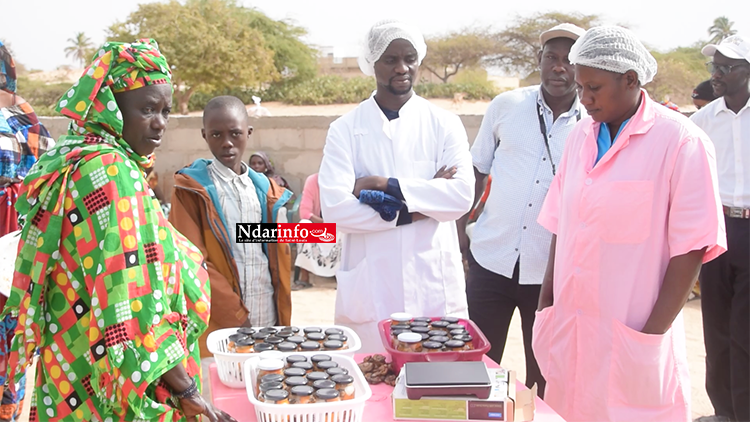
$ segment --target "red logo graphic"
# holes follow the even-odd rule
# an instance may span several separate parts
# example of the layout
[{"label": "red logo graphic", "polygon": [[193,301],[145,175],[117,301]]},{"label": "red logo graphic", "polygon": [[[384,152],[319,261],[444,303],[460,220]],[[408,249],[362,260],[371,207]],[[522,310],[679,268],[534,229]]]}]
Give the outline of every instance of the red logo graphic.
[{"label": "red logo graphic", "polygon": [[309,223],[305,224],[295,223],[278,223],[277,243],[336,243],[336,227],[335,223]]}]

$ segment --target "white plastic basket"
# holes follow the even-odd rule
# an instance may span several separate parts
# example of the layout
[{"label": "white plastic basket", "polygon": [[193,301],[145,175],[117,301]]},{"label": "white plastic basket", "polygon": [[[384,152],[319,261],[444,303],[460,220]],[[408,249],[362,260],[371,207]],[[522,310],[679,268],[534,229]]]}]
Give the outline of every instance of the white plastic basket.
[{"label": "white plastic basket", "polygon": [[332,360],[338,363],[339,367],[347,369],[354,379],[355,395],[353,399],[340,402],[285,405],[270,404],[261,402],[255,397],[255,384],[257,380],[257,363],[261,360],[256,356],[246,362],[244,371],[247,381],[246,388],[249,400],[254,407],[258,422],[361,422],[366,401],[371,397],[372,392],[362,373],[353,358],[337,354],[330,354]]},{"label": "white plastic basket", "polygon": [[[236,333],[239,328],[228,328],[214,331],[207,336],[207,348],[214,356],[217,366],[218,374],[221,382],[228,387],[233,388],[245,388],[245,382],[243,370],[243,363],[249,359],[259,355],[252,353],[232,353],[228,351],[228,340],[229,336]],[[284,354],[300,354],[308,356],[314,354],[323,353],[331,355],[341,355],[353,357],[360,349],[362,345],[361,341],[355,332],[348,327],[332,325],[334,326],[319,326],[324,331],[329,328],[336,328],[341,329],[348,338],[347,344],[349,348],[338,351],[290,352]]]}]

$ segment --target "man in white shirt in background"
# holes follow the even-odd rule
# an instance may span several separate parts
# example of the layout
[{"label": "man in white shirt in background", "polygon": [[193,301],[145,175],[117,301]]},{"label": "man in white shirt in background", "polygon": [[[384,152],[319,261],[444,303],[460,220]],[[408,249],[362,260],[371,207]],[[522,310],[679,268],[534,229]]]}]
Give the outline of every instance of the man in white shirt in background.
[{"label": "man in white shirt in background", "polygon": [[519,309],[522,320],[526,366],[526,386],[537,384],[539,397],[543,397],[545,383],[533,354],[531,344],[532,330],[541,285],[547,263],[552,234],[537,223],[537,218],[562,154],[566,137],[585,111],[577,99],[574,68],[567,59],[570,47],[586,30],[566,22],[540,34],[539,68],[542,84],[500,94],[490,104],[471,150],[476,180],[475,203],[481,195],[488,173],[493,177],[490,192],[483,211],[474,227],[469,253],[469,241],[465,234],[466,217],[458,223],[462,250],[469,262],[467,293],[470,317],[493,344],[488,356],[499,363],[502,359],[509,327],[515,308]]},{"label": "man in white shirt in background", "polygon": [[[417,78],[418,68],[427,51],[422,34],[411,26],[395,21],[383,21],[373,26],[368,33],[360,65],[365,75],[376,77],[377,89],[373,96],[330,125],[319,175],[322,214],[327,223],[336,223],[340,233],[345,233],[341,265],[337,275],[336,323],[352,327],[363,341],[363,353],[383,351],[376,323],[396,312],[407,312],[415,316],[445,316],[468,317],[464,277],[455,223],[471,206],[474,182],[466,132],[458,116],[437,107],[415,94],[412,87]],[[388,221],[372,208],[358,201],[362,190],[382,191],[403,202],[397,216]]]},{"label": "man in white shirt in background", "polygon": [[707,45],[701,52],[713,60],[708,64],[714,93],[718,98],[695,113],[691,119],[708,134],[715,147],[719,182],[719,191],[725,216],[727,243],[727,251],[714,260],[703,265],[700,276],[702,316],[706,351],[706,390],[715,410],[715,416],[698,419],[708,421],[750,421],[750,38],[737,35],[724,39],[719,45]]}]

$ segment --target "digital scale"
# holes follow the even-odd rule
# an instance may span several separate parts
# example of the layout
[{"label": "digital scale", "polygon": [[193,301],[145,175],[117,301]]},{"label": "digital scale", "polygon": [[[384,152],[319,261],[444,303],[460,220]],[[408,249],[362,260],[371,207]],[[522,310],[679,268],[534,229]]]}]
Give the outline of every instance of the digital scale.
[{"label": "digital scale", "polygon": [[489,399],[492,389],[492,383],[485,362],[411,362],[404,365],[403,373],[407,397],[411,400],[418,400],[424,396],[474,396],[479,399]]}]

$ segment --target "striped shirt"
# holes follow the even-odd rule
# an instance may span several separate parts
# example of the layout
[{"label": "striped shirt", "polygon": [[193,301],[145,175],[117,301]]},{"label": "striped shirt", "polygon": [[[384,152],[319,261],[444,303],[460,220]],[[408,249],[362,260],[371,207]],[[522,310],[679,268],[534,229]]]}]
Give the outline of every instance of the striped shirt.
[{"label": "striped shirt", "polygon": [[545,123],[553,162],[559,168],[565,140],[577,121],[578,114],[585,117],[585,110],[576,99],[570,110],[562,114],[553,123],[553,113],[544,101],[540,86],[531,86],[498,95],[489,106],[471,150],[474,165],[479,172],[492,175],[492,185],[485,207],[474,228],[472,236],[471,251],[477,263],[492,272],[511,278],[516,264],[520,259],[519,285],[541,285],[548,259],[551,233],[537,223],[537,218],[553,177],[552,167],[542,134],[538,115],[540,105]]},{"label": "striped shirt", "polygon": [[[262,327],[275,325],[277,317],[274,298],[274,291],[267,257],[263,251],[261,243],[234,243],[232,245],[232,252],[239,274],[239,281],[245,305],[249,311],[249,319],[252,325]],[[236,239],[236,223],[254,223],[261,222],[261,206],[253,183],[247,175],[247,167],[243,162],[243,172],[240,176],[217,160],[213,160],[208,166],[208,173],[217,190],[221,207],[226,221],[231,239]]]}]

